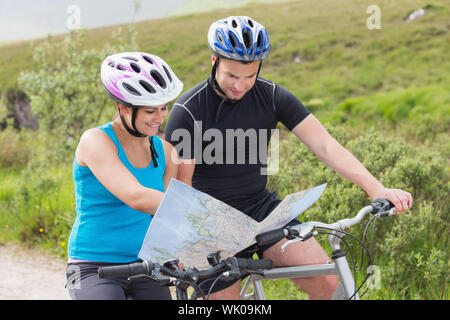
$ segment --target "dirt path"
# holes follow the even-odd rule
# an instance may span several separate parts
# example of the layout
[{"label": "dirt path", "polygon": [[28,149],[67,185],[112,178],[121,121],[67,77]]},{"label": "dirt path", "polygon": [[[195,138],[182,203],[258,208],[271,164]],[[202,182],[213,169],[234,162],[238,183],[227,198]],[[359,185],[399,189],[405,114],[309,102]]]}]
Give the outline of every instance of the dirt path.
[{"label": "dirt path", "polygon": [[65,272],[66,265],[65,261],[38,250],[25,248],[15,244],[0,244],[0,299],[7,300],[13,299],[22,300],[62,300],[71,299],[65,286],[66,279]]}]

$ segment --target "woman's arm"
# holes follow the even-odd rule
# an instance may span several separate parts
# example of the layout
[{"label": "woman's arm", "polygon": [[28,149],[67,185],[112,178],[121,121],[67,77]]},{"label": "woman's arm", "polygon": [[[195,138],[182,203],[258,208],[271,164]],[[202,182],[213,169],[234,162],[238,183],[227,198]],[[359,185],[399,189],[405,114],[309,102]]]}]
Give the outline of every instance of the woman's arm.
[{"label": "woman's arm", "polygon": [[123,164],[120,160],[117,154],[117,148],[111,139],[100,129],[94,128],[86,131],[82,136],[76,151],[76,159],[79,164],[83,166],[87,166],[101,183],[107,189],[115,196],[132,208],[139,211],[151,214],[155,213],[163,196],[162,192],[142,186],[134,176]]}]

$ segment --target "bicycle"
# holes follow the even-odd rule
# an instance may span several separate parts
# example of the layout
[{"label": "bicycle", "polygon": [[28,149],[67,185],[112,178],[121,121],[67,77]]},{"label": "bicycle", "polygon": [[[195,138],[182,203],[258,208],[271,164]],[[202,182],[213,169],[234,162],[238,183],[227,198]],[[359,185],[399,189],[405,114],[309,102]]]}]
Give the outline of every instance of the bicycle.
[{"label": "bicycle", "polygon": [[[340,280],[339,284],[332,298],[334,300],[356,300],[360,299],[358,292],[371,274],[368,274],[361,284],[357,289],[356,284],[356,274],[352,275],[345,253],[340,247],[340,243],[345,235],[348,235],[359,241],[363,247],[362,264],[364,259],[364,250],[366,250],[369,257],[369,266],[373,265],[372,255],[364,244],[366,232],[372,221],[374,221],[374,226],[373,235],[375,232],[375,227],[376,219],[380,217],[387,217],[393,215],[395,211],[393,204],[387,200],[383,199],[376,199],[368,206],[361,209],[355,217],[343,219],[331,224],[314,221],[306,222],[293,227],[282,228],[274,230],[258,235],[256,238],[258,246],[279,241],[286,237],[289,241],[282,246],[282,250],[291,243],[297,241],[304,241],[318,234],[317,229],[327,230],[328,238],[332,251],[332,257],[334,263],[330,262],[323,264],[274,268],[270,270],[266,270],[264,274],[250,275],[243,287],[240,293],[240,298],[245,299],[266,300],[265,295],[261,280],[287,279],[329,275],[337,274]],[[347,232],[350,227],[360,222],[369,213],[373,213],[374,215],[367,224],[364,233],[363,242]],[[250,284],[253,284],[253,293],[249,293]],[[356,272],[354,260],[352,255],[353,267],[354,272]]]},{"label": "bicycle", "polygon": [[[364,232],[363,241],[365,237],[366,231],[374,219],[391,216],[395,209],[391,203],[384,199],[377,199],[368,206],[361,209],[355,217],[343,219],[331,224],[313,221],[303,223],[296,226],[277,229],[256,236],[257,245],[263,245],[276,242],[284,238],[289,240],[282,248],[282,250],[293,241],[304,241],[318,234],[317,229],[330,230],[328,239],[332,249],[332,258],[335,262],[315,265],[282,267],[273,268],[272,260],[261,259],[257,260],[232,257],[220,261],[220,252],[210,253],[207,258],[211,268],[204,270],[199,270],[194,267],[190,267],[186,270],[181,270],[176,259],[168,261],[162,265],[146,261],[126,265],[107,267],[100,267],[98,271],[100,277],[127,277],[130,281],[143,277],[161,285],[171,285],[176,287],[176,294],[177,300],[188,300],[187,288],[194,287],[194,293],[191,297],[192,300],[201,297],[208,299],[215,282],[211,286],[208,294],[203,293],[197,283],[218,273],[220,274],[216,281],[221,278],[228,279],[238,279],[244,276],[249,276],[240,293],[240,299],[247,300],[253,297],[256,301],[266,299],[261,281],[265,280],[284,279],[330,275],[335,274],[339,275],[340,281],[337,289],[332,299],[343,299],[356,300],[360,298],[358,292],[370,275],[369,273],[360,286],[356,287],[356,276],[352,276],[345,252],[339,247],[344,235],[348,235],[359,241],[357,238],[347,232],[348,228],[360,222],[369,213],[375,214],[367,225]],[[253,284],[253,293],[249,293],[250,284]],[[371,253],[367,251],[371,265],[372,261]],[[364,249],[368,250],[364,243],[360,241]]]}]

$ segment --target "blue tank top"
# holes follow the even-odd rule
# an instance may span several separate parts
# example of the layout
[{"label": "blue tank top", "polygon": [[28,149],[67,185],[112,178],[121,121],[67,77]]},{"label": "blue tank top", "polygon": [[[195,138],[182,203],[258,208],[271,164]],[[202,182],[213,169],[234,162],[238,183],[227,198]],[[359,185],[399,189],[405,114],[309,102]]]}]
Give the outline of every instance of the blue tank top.
[{"label": "blue tank top", "polygon": [[[76,218],[70,236],[68,244],[68,258],[100,262],[119,263],[126,263],[138,260],[137,256],[152,218],[150,214],[144,213],[133,209],[116,197],[100,183],[88,167],[80,166],[74,157],[73,176],[75,184]],[[164,192],[163,176],[165,169],[165,156],[162,142],[160,138],[156,136],[152,139],[158,156],[158,168],[154,167],[153,160],[147,168],[136,168],[129,162],[125,153],[110,124],[109,123],[100,127],[116,145],[118,152],[119,159],[137,179],[141,185]]]}]

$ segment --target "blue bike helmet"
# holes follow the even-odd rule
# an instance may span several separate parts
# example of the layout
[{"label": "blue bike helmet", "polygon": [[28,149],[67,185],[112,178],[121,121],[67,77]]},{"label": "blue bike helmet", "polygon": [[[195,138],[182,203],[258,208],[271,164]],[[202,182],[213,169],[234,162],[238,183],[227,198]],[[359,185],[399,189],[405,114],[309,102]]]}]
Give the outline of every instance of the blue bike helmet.
[{"label": "blue bike helmet", "polygon": [[253,61],[262,60],[268,57],[271,48],[269,36],[265,27],[249,17],[245,16],[231,16],[225,19],[220,19],[211,24],[208,34],[208,44],[214,55],[240,61]]}]

